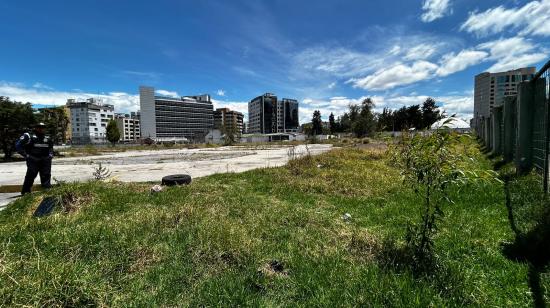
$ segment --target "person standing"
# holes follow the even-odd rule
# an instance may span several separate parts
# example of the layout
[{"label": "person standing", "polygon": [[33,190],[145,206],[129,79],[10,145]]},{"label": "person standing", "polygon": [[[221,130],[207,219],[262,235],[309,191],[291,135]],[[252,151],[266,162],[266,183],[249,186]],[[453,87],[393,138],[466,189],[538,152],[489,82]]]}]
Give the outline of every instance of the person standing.
[{"label": "person standing", "polygon": [[41,186],[46,189],[51,188],[51,165],[54,154],[53,149],[53,142],[51,138],[45,134],[45,123],[38,123],[34,128],[33,132],[23,134],[16,143],[16,151],[26,159],[27,169],[21,193],[23,195],[27,193],[30,193],[35,179],[38,174],[40,174]]}]

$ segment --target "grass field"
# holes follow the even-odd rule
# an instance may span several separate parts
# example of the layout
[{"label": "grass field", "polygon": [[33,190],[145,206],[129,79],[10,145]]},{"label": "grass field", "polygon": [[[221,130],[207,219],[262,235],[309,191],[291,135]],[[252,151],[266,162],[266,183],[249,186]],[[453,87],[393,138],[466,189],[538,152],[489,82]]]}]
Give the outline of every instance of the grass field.
[{"label": "grass field", "polygon": [[[189,186],[169,188],[160,193],[150,194],[148,184],[88,183],[63,185],[45,193],[63,198],[66,206],[50,216],[38,219],[30,217],[44,193],[25,196],[0,213],[0,305],[65,306],[97,305],[102,306],[391,306],[413,307],[440,306],[528,307],[533,305],[529,265],[506,258],[502,246],[516,239],[508,218],[503,184],[496,182],[467,186],[452,192],[456,204],[445,206],[445,216],[436,240],[437,264],[430,273],[415,274],[400,257],[407,223],[418,219],[420,199],[403,184],[398,171],[389,165],[382,150],[337,149],[320,156],[293,161],[286,167],[257,170],[239,174],[221,174],[198,179]],[[491,165],[471,143],[463,147],[473,158],[467,166],[468,170],[490,169]],[[547,272],[541,271],[539,277],[542,297],[548,301],[550,282]],[[517,219],[531,219],[529,205],[524,204]],[[533,183],[515,182],[513,195]],[[352,219],[345,221],[341,216],[348,212]]]}]

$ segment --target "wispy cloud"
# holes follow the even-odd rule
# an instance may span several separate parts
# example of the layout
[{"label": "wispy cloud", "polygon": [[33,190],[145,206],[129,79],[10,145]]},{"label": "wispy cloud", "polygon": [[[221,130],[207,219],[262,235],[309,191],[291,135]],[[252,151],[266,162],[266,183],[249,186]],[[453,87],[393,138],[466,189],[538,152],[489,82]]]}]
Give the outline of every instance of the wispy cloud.
[{"label": "wispy cloud", "polygon": [[442,77],[447,76],[456,72],[462,71],[468,67],[475,65],[481,62],[486,59],[489,54],[485,51],[469,50],[463,50],[456,54],[454,52],[444,55],[440,61],[440,67],[437,69],[436,74]]},{"label": "wispy cloud", "polygon": [[160,89],[154,91],[161,96],[174,97],[179,97],[180,95],[175,91],[171,91]]},{"label": "wispy cloud", "polygon": [[218,91],[216,92],[218,96],[224,97],[226,94],[226,92],[222,89],[218,89],[220,90],[216,90]]},{"label": "wispy cloud", "polygon": [[425,0],[423,4],[422,8],[424,12],[421,16],[421,20],[424,22],[431,22],[435,20],[443,17],[448,14],[452,13],[452,10],[450,8],[450,0]]},{"label": "wispy cloud", "polygon": [[543,0],[539,1],[531,1],[522,6],[507,8],[503,6],[494,7],[482,12],[471,12],[469,18],[461,25],[460,29],[468,32],[477,34],[479,36],[484,36],[501,32],[507,29],[519,29],[521,35],[531,35],[550,36],[550,0]]},{"label": "wispy cloud", "polygon": [[161,73],[153,72],[142,71],[126,70],[121,70],[120,73],[127,76],[140,79],[141,80],[146,80],[157,81],[161,78],[162,74]]},{"label": "wispy cloud", "polygon": [[78,99],[96,98],[101,100],[105,103],[114,104],[116,112],[124,112],[135,111],[139,109],[139,95],[131,94],[124,92],[113,92],[96,94],[81,92],[59,91],[27,86],[20,83],[12,83],[4,81],[0,81],[0,96],[6,96],[15,101],[28,102],[33,104],[56,105],[62,105],[66,103],[67,99],[73,98]]},{"label": "wispy cloud", "polygon": [[409,65],[410,64],[398,63],[391,67],[381,69],[366,77],[357,79],[355,78],[348,80],[357,88],[361,88],[367,90],[384,90],[393,88],[399,86],[406,85],[431,78],[438,68],[436,64],[426,61],[417,61]]},{"label": "wispy cloud", "polygon": [[497,61],[487,71],[494,72],[503,71],[528,66],[542,61],[548,57],[548,51],[537,44],[533,43],[532,40],[521,37],[516,37],[491,41],[481,44],[476,47],[479,49],[486,50],[490,53],[489,60]]}]

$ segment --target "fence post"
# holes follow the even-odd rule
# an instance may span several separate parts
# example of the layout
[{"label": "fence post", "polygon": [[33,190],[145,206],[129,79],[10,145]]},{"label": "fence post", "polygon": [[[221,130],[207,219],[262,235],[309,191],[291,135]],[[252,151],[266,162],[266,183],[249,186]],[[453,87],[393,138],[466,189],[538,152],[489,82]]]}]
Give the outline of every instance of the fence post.
[{"label": "fence post", "polygon": [[491,114],[492,124],[492,154],[497,155],[501,154],[501,130],[502,110],[502,106],[495,106],[492,110],[492,116]]},{"label": "fence post", "polygon": [[505,97],[504,99],[503,122],[504,120],[504,138],[503,151],[504,161],[508,162],[512,161],[514,157],[514,143],[516,136],[516,130],[514,118],[516,115],[516,97]]},{"label": "fence post", "polygon": [[518,174],[523,174],[527,173],[531,170],[533,165],[532,156],[532,135],[533,123],[534,101],[533,85],[529,82],[523,82],[518,85],[518,111],[517,115],[518,135],[516,159],[516,166]]}]

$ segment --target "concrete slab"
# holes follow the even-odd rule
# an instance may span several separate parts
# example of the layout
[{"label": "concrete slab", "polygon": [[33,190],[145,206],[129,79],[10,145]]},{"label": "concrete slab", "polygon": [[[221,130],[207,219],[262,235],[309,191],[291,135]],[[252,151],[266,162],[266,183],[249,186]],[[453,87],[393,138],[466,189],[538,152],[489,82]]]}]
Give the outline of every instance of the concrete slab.
[{"label": "concrete slab", "polygon": [[[252,147],[246,146],[239,146],[199,149],[174,149],[151,151],[131,151],[86,157],[64,158],[55,158],[52,167],[52,177],[61,181],[82,181],[91,179],[94,168],[100,163],[111,171],[114,178],[124,182],[159,182],[164,175],[183,173],[189,174],[194,178],[205,176],[217,173],[236,172],[242,172],[258,168],[282,166],[288,162],[289,157],[288,153],[292,146],[272,146]],[[0,163],[0,186],[21,184],[26,171],[26,166],[24,162]],[[313,156],[330,150],[333,146],[322,144],[294,146],[295,152],[302,156],[308,152]]]},{"label": "concrete slab", "polygon": [[0,193],[0,211],[6,208],[8,204],[15,200],[20,194],[21,193]]}]

